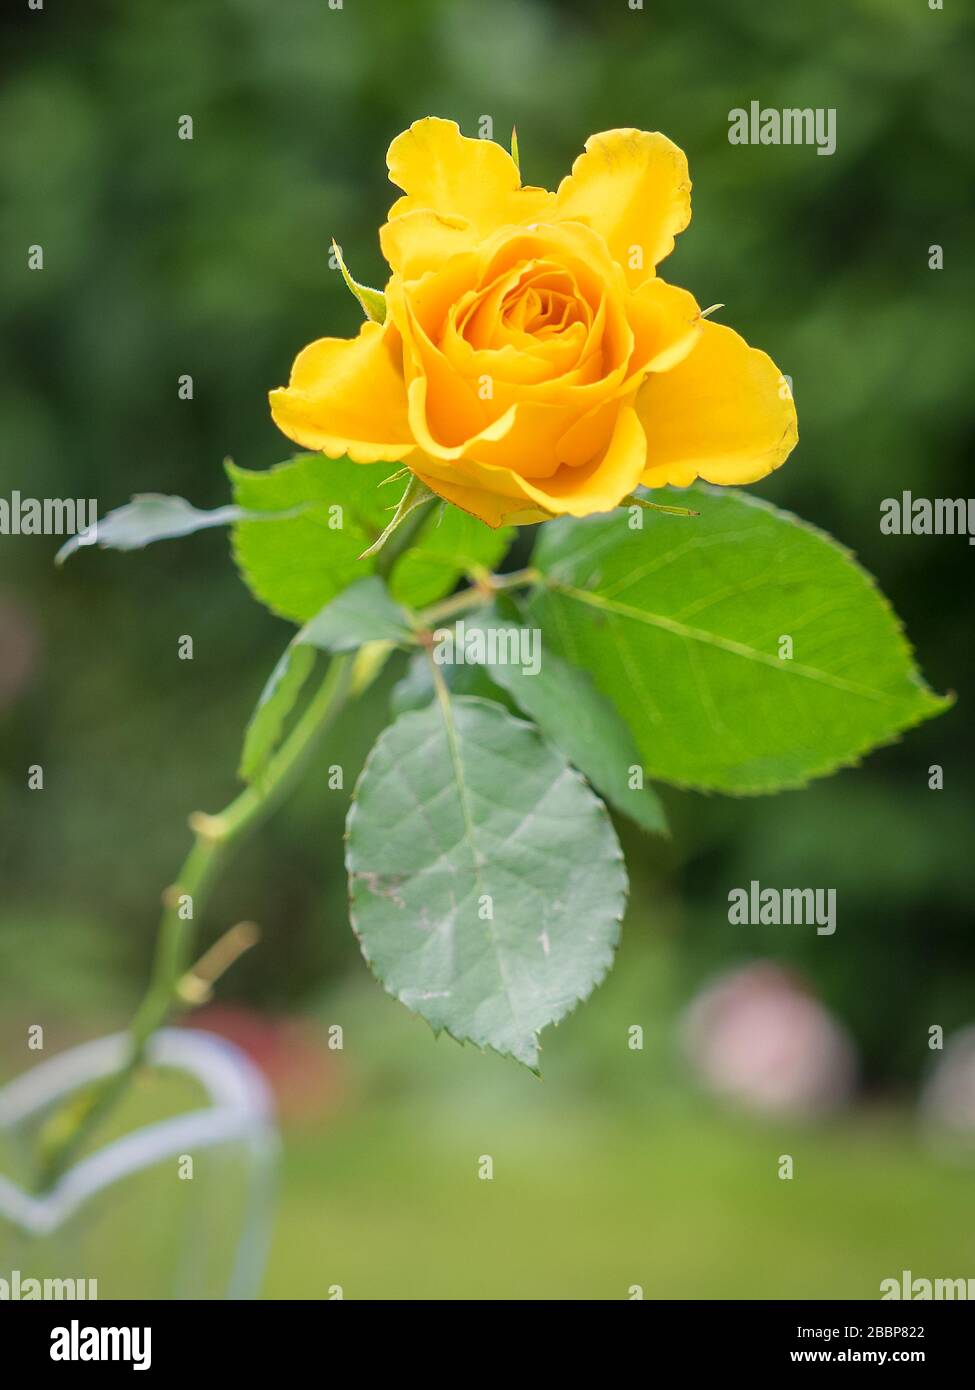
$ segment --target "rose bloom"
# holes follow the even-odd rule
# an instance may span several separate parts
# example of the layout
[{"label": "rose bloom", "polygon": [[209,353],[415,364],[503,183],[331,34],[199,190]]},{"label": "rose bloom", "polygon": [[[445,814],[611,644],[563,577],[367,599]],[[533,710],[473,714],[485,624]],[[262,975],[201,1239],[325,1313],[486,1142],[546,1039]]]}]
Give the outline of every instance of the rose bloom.
[{"label": "rose bloom", "polygon": [[522,185],[514,159],[497,143],[463,137],[454,122],[428,117],[395,139],[388,152],[389,179],[403,190],[379,236],[390,269],[385,323],[365,322],[355,339],[322,338],[306,347],[295,360],[289,386],[270,393],[273,418],[285,434],[305,448],[359,462],[400,461],[437,494],[493,526],[610,511],[638,486],[688,485],[697,477],[719,484],[752,483],[782,464],[797,441],[796,414],[786,382],[770,359],[727,327],[704,318],[692,295],[659,279],[655,269],[690,220],[690,182],[684,153],[662,134],[623,129],[593,135],[556,193]]}]

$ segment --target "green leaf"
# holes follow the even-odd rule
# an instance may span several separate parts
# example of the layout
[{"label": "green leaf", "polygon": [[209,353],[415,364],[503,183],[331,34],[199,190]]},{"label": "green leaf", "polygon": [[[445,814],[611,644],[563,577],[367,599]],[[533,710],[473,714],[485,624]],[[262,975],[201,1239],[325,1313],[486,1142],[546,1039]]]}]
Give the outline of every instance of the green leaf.
[{"label": "green leaf", "polygon": [[[143,548],[154,541],[182,537],[200,530],[227,525],[244,519],[248,515],[240,506],[226,506],[211,510],[200,510],[180,496],[156,494],[138,494],[128,503],[108,513],[105,517],[98,520],[93,532],[74,535],[57,552],[54,563],[61,565],[79,548],[97,544],[99,548],[126,551]],[[255,522],[262,520],[258,515],[249,519]]]},{"label": "green leaf", "polygon": [[[537,670],[516,661],[491,660],[492,646],[487,642],[486,669],[494,683],[509,693],[517,706],[551,738],[601,795],[650,833],[669,833],[661,801],[648,783],[644,783],[642,761],[630,731],[612,702],[598,690],[588,673],[573,666],[539,643]],[[490,609],[465,620],[466,630],[510,634],[510,641],[494,640],[494,656],[518,650],[517,641],[525,629]],[[640,787],[629,785],[635,768],[639,771]]]},{"label": "green leaf", "polygon": [[[437,697],[427,654],[418,651],[411,660],[406,672],[393,688],[390,699],[390,708],[394,717],[409,711],[423,708]],[[505,693],[490,678],[483,666],[475,665],[443,666],[441,674],[453,695],[475,696],[500,703],[514,712],[514,706]]]},{"label": "green leaf", "polygon": [[380,578],[371,576],[352,585],[327,605],[296,634],[271,672],[246,730],[239,775],[249,782],[258,778],[279,741],[285,720],[293,708],[313,666],[315,648],[336,653],[356,649],[368,643],[387,643],[404,645],[412,639],[402,612],[390,598]]},{"label": "green leaf", "polygon": [[411,607],[425,607],[450,592],[462,574],[473,574],[480,570],[495,570],[503,560],[516,534],[514,527],[499,527],[497,531],[445,502],[435,509],[416,542],[401,558],[392,573],[392,595]]},{"label": "green leaf", "polygon": [[[463,623],[437,629],[437,633],[452,631],[454,652],[463,637],[476,639],[465,646],[465,662],[444,662],[440,671],[453,694],[473,694],[498,701],[514,711],[526,714],[555,742],[602,796],[648,832],[669,834],[663,806],[650,784],[631,788],[631,774],[636,767],[643,781],[642,760],[629,730],[613,703],[597,689],[589,674],[569,664],[540,642],[537,667],[506,659],[519,650],[519,639],[524,627],[490,606],[465,616]],[[393,714],[422,707],[436,696],[428,658],[420,652],[392,693]]]},{"label": "green leaf", "polygon": [[351,585],[313,617],[298,634],[294,641],[334,652],[352,650],[368,642],[390,642],[403,645],[412,640],[403,612],[390,597],[378,576],[370,576]]},{"label": "green leaf", "polygon": [[[374,563],[358,560],[359,553],[379,535],[387,518],[383,511],[390,501],[380,485],[393,469],[390,464],[358,465],[346,459],[330,460],[319,454],[303,455],[264,472],[252,472],[230,464],[227,469],[237,504],[245,509],[284,513],[280,522],[266,522],[258,526],[245,522],[234,526],[232,540],[235,560],[250,591],[276,614],[300,622],[307,621],[349,584],[374,572]],[[295,516],[296,506],[304,509]]]},{"label": "green leaf", "polygon": [[[897,618],[869,576],[847,551],[823,533],[757,499],[731,490],[694,488],[701,517],[682,521],[647,513],[643,530],[630,530],[625,517],[554,521],[543,526],[533,561],[545,580],[529,599],[526,614],[569,661],[588,669],[631,727],[649,773],[675,784],[734,793],[760,793],[804,785],[808,779],[854,763],[867,751],[948,707],[950,700],[937,696],[923,683]],[[779,657],[782,636],[793,641],[792,659]]]},{"label": "green leaf", "polygon": [[346,826],[352,922],[368,962],[387,990],[439,1030],[537,1067],[539,1030],[563,1017],[602,980],[612,961],[626,894],[626,877],[619,845],[605,808],[557,750],[532,727],[490,702],[445,694],[435,705],[402,716],[379,737],[359,780]]},{"label": "green leaf", "polygon": [[[283,514],[281,521],[263,521],[259,527],[246,520],[233,528],[233,546],[236,563],[251,592],[275,613],[297,622],[306,622],[347,585],[374,572],[375,559],[358,557],[383,531],[396,504],[384,482],[403,473],[394,464],[361,465],[309,453],[261,473],[228,466],[236,503],[246,509]],[[390,585],[394,598],[410,607],[425,606],[450,591],[465,570],[497,565],[511,541],[511,530],[495,531],[451,506],[433,508],[413,547],[395,564]]]},{"label": "green leaf", "polygon": [[270,675],[247,726],[239,769],[239,776],[250,783],[259,777],[280,739],[284,723],[295,704],[315,662],[314,648],[289,643]]},{"label": "green leaf", "polygon": [[444,503],[435,509],[412,547],[399,560],[392,574],[391,591],[397,599],[411,607],[422,607],[432,603],[452,590],[461,576],[483,570],[492,571],[501,563],[516,534],[515,528],[505,527],[494,529],[450,504]]}]

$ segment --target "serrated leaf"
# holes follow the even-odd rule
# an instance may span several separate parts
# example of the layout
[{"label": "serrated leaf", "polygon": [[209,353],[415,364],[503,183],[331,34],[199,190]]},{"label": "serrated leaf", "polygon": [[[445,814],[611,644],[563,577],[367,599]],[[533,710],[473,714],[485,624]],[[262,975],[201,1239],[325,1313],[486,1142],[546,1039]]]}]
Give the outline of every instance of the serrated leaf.
[{"label": "serrated leaf", "polygon": [[[198,509],[182,497],[162,494],[138,494],[128,503],[111,511],[103,518],[99,519],[91,532],[78,534],[70,538],[57,552],[55,563],[60,565],[80,548],[96,545],[100,548],[127,551],[143,548],[154,541],[183,537],[203,529],[224,526],[245,519],[247,513],[240,506],[226,506],[210,510]],[[255,522],[262,520],[258,515],[249,519]]]},{"label": "serrated leaf", "polygon": [[[261,473],[228,467],[236,503],[244,509],[283,514],[281,522],[267,521],[258,526],[245,521],[233,528],[233,546],[236,563],[251,592],[276,614],[301,623],[308,620],[350,583],[375,572],[375,560],[358,556],[379,537],[395,508],[397,495],[381,484],[401,469],[392,464],[362,465],[309,453]],[[495,531],[455,507],[434,508],[412,548],[396,563],[389,583],[394,599],[411,607],[425,606],[450,591],[464,572],[479,565],[489,568],[497,564],[510,543],[512,531]]]},{"label": "serrated leaf", "polygon": [[[332,460],[310,453],[259,473],[230,465],[227,469],[237,504],[246,509],[283,513],[281,521],[254,525],[244,522],[234,527],[232,541],[235,560],[251,592],[275,613],[298,622],[306,622],[347,585],[374,572],[374,562],[357,560],[361,551],[377,537],[385,523],[389,498],[379,485],[393,469],[392,464],[356,465],[346,459]],[[300,515],[293,515],[297,506],[304,508]]]},{"label": "serrated leaf", "polygon": [[[493,634],[493,641],[484,641],[485,668],[492,681],[511,696],[514,702],[558,746],[600,794],[649,833],[668,834],[665,813],[657,795],[643,779],[642,762],[633,737],[611,700],[599,691],[588,673],[567,663],[550,648],[540,644],[536,663],[493,659],[519,651],[519,639],[526,630],[490,608],[465,619],[467,634],[479,630],[487,636]],[[641,786],[630,786],[634,769],[639,769]]]},{"label": "serrated leaf", "polygon": [[[545,524],[532,561],[545,578],[527,602],[526,615],[570,662],[588,669],[628,722],[650,774],[675,784],[734,793],[758,793],[794,787],[844,766],[913,725],[944,710],[951,703],[925,686],[892,608],[851,554],[822,532],[752,496],[699,486],[692,491],[701,517],[678,520],[647,513],[643,530],[630,530],[624,516]],[[780,637],[792,637],[793,658],[780,658]]]},{"label": "serrated leaf", "polygon": [[531,726],[485,700],[449,696],[424,710],[403,715],[379,737],[359,780],[346,827],[351,919],[368,962],[387,990],[437,1029],[537,1067],[539,1030],[561,1019],[600,982],[611,964],[626,895],[626,877],[619,845],[606,809],[564,757]]}]

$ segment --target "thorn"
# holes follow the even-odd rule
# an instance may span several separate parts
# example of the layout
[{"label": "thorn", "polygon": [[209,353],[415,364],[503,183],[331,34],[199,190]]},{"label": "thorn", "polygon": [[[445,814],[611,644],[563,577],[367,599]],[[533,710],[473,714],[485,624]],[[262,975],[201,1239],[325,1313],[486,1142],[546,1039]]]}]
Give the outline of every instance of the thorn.
[{"label": "thorn", "polygon": [[180,981],[175,992],[186,1003],[196,1006],[209,1001],[213,993],[213,985],[244,953],[255,945],[261,936],[256,923],[245,921],[237,924],[220,937]]},{"label": "thorn", "polygon": [[215,843],[223,839],[225,834],[225,824],[220,816],[213,816],[198,810],[188,817],[188,826],[194,834],[201,839]]}]

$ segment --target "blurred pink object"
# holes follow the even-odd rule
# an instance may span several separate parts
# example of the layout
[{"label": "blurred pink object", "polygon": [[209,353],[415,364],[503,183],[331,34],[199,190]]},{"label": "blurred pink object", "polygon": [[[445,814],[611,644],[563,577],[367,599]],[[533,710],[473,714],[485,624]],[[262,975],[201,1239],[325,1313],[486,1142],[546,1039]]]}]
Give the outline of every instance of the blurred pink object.
[{"label": "blurred pink object", "polygon": [[930,1138],[943,1147],[959,1147],[963,1152],[975,1150],[975,1026],[970,1026],[949,1038],[935,1065],[932,1073],[923,1090],[921,1098],[921,1115]]},{"label": "blurred pink object", "polygon": [[708,1088],[753,1110],[805,1116],[821,1115],[842,1105],[853,1092],[856,1073],[855,1051],[847,1031],[811,993],[800,976],[770,962],[758,962],[725,975],[703,989],[690,1006],[683,1021],[683,1039],[690,1061]]},{"label": "blurred pink object", "polygon": [[318,1119],[338,1109],[343,1097],[341,1054],[330,1050],[321,1032],[314,1024],[302,1019],[269,1017],[250,1009],[220,1004],[213,1004],[194,1011],[187,1025],[224,1037],[245,1052],[263,1074],[274,1095],[277,1111],[282,1120]]}]

